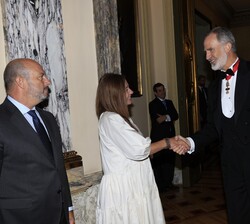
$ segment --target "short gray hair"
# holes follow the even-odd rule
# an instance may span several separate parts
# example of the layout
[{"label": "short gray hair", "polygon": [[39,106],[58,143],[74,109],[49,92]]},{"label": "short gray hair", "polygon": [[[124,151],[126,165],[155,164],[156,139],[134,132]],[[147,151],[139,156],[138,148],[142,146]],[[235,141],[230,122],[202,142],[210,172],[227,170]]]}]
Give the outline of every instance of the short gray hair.
[{"label": "short gray hair", "polygon": [[235,38],[231,31],[228,28],[224,27],[216,27],[212,29],[207,35],[207,36],[214,33],[215,34],[216,34],[217,39],[220,43],[225,44],[229,42],[230,44],[231,42],[232,47],[232,51],[235,52],[236,52],[236,45]]}]

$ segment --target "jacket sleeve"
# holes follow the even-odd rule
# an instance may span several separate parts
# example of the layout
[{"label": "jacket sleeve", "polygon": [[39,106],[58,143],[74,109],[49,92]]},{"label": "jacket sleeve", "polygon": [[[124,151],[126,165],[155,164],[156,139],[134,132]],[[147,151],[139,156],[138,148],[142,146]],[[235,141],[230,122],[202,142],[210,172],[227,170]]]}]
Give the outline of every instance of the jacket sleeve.
[{"label": "jacket sleeve", "polygon": [[172,121],[174,121],[178,120],[179,116],[178,118],[178,113],[172,101],[170,100],[168,100],[168,107],[167,112],[170,117]]}]

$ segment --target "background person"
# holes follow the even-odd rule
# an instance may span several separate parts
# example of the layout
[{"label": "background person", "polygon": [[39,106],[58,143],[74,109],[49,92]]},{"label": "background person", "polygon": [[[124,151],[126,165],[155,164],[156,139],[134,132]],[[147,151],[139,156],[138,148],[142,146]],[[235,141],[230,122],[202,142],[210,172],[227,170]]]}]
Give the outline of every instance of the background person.
[{"label": "background person", "polygon": [[[176,110],[172,101],[166,98],[166,89],[162,83],[157,83],[152,87],[156,98],[149,103],[149,110],[151,121],[151,132],[150,137],[153,143],[167,137],[169,138],[175,136],[175,128],[174,123],[178,118],[178,114]],[[168,188],[174,188],[172,183],[174,176],[175,163],[176,155],[172,150],[165,149],[156,153],[151,157],[151,161],[156,181],[159,191],[164,191]]]},{"label": "background person", "polygon": [[197,80],[198,82],[198,89],[199,105],[200,123],[201,130],[203,128],[206,123],[207,119],[207,94],[206,80],[206,76],[204,75],[199,75]]}]

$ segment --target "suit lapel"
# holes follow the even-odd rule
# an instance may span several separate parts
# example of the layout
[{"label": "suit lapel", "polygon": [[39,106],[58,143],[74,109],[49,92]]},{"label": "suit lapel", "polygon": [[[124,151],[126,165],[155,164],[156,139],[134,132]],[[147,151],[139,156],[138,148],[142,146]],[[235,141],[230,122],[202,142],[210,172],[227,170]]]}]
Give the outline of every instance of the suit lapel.
[{"label": "suit lapel", "polygon": [[[163,103],[159,98],[156,98],[159,106],[159,109],[160,113],[164,114],[164,112],[165,114],[167,110],[166,109],[166,108]],[[166,101],[165,100],[165,102],[166,102]]]},{"label": "suit lapel", "polygon": [[250,89],[250,72],[247,67],[247,65],[245,61],[241,60],[239,65],[239,69],[238,69],[236,85],[235,90],[235,122],[237,122],[238,118],[244,104],[244,103],[247,99],[248,90]]},{"label": "suit lapel", "polygon": [[217,88],[216,88],[218,92],[217,92],[216,96],[220,96],[218,97],[216,97],[217,103],[216,101],[216,106],[217,104],[215,115],[216,113],[216,118],[217,122],[215,124],[217,128],[217,130],[220,130],[221,128],[221,121],[222,111],[221,96],[222,79],[219,76],[217,84]]},{"label": "suit lapel", "polygon": [[41,141],[39,137],[32,127],[31,126],[26,119],[18,109],[7,99],[6,99],[3,104],[6,106],[7,110],[9,110],[11,115],[10,120],[10,121],[15,128],[23,135],[26,140],[27,138],[27,142],[32,141],[32,142],[34,145],[34,149],[36,149],[42,154],[45,156],[51,161],[51,156],[48,155],[47,150],[44,149],[44,146]]},{"label": "suit lapel", "polygon": [[221,90],[222,80],[218,74],[217,73],[217,78],[212,82],[208,90],[208,107],[209,111],[208,112],[208,124],[211,118],[213,120],[216,122],[214,122],[217,130],[220,132],[221,126],[222,107],[221,104]]},{"label": "suit lapel", "polygon": [[[43,122],[45,125],[48,132],[51,143],[52,149],[52,153],[54,158],[53,157],[53,163],[55,164],[56,159],[55,161],[54,157],[55,159],[56,157],[55,143],[54,139],[55,141],[54,131],[53,133],[53,128],[52,128],[50,120],[48,116],[47,117],[45,113],[42,109],[38,109],[37,107],[37,111],[38,111],[41,118],[42,118]],[[51,156],[48,157],[51,159]]]},{"label": "suit lapel", "polygon": [[58,154],[57,156],[56,144],[57,145],[55,140],[59,138],[56,136],[55,135],[55,131],[53,131],[54,129],[52,125],[53,125],[53,123],[50,118],[43,110],[37,108],[38,111],[45,125],[49,135],[51,141],[52,151],[52,152],[54,156],[54,161],[55,165],[57,165],[57,160],[55,158],[57,158]]}]

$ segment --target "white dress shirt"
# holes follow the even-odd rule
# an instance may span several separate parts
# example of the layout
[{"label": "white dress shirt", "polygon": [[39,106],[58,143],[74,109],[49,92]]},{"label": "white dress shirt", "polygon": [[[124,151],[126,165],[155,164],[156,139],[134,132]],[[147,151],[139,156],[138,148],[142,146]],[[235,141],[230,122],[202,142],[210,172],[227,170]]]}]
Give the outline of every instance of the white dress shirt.
[{"label": "white dress shirt", "polygon": [[[33,120],[32,116],[27,113],[31,110],[29,108],[17,101],[13,98],[11,96],[7,96],[8,100],[14,104],[16,106],[26,119],[35,131],[36,131],[33,121]],[[48,132],[44,123],[39,114],[36,110],[34,106],[32,109],[33,111],[34,109],[39,119],[43,125],[48,135],[49,136]]]}]

